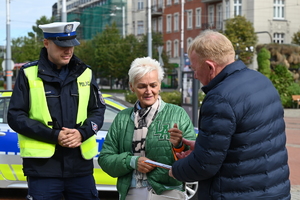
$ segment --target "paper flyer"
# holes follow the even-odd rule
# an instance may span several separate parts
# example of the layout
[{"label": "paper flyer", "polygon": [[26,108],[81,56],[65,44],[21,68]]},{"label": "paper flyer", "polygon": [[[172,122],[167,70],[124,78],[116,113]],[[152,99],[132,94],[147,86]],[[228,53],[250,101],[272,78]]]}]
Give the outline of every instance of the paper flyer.
[{"label": "paper flyer", "polygon": [[146,163],[154,166],[163,168],[167,169],[171,169],[172,166],[165,164],[164,164],[150,160],[145,160],[147,161],[143,161]]}]

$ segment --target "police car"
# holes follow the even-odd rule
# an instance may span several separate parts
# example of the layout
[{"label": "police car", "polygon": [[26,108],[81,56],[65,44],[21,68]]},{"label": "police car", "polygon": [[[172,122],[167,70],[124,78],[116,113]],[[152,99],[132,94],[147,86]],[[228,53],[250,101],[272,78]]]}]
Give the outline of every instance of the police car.
[{"label": "police car", "polygon": [[[4,90],[0,92],[0,188],[27,188],[26,178],[23,174],[22,167],[22,160],[19,155],[20,150],[18,146],[18,142],[17,133],[12,130],[7,123],[7,114],[10,98],[12,91]],[[132,104],[122,100],[114,97],[108,94],[103,94],[107,108],[106,108],[103,126],[100,131],[98,131],[96,138],[98,145],[98,152],[100,152],[102,148],[103,143],[108,130],[115,117],[119,111],[132,106]],[[116,183],[117,179],[110,176],[103,171],[99,165],[97,161],[97,155],[94,159],[94,175],[96,186],[98,191],[117,191],[116,187]],[[197,191],[198,187],[198,182],[192,183],[186,183],[186,189],[189,199],[196,199],[195,195]]]}]

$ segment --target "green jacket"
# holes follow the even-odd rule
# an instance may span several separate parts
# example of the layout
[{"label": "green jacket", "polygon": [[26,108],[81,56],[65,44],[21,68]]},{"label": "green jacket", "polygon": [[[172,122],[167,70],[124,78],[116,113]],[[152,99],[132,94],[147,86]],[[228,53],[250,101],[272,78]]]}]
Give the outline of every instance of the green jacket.
[{"label": "green jacket", "polygon": [[[120,200],[124,200],[130,187],[132,176],[134,169],[130,166],[130,162],[133,155],[132,150],[132,141],[134,129],[133,114],[133,108],[128,108],[119,112],[112,124],[108,132],[99,157],[98,162],[102,169],[112,177],[118,177],[117,186],[118,191],[121,196]],[[146,157],[155,161],[170,165],[175,161],[172,152],[172,146],[169,140],[170,135],[168,131],[177,122],[178,127],[183,133],[183,137],[189,140],[195,140],[196,137],[193,125],[188,115],[183,108],[176,105],[166,103],[162,101],[162,104],[156,117],[148,129],[145,148],[146,152]],[[161,194],[163,191],[168,190],[165,186],[180,186],[182,183],[169,176],[167,169],[157,168],[147,174],[148,181],[157,194]]]}]

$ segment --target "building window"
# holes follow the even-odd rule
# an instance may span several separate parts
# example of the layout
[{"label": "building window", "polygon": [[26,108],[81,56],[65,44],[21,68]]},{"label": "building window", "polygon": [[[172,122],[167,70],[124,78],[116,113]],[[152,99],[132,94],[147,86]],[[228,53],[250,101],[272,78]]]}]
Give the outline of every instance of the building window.
[{"label": "building window", "polygon": [[138,0],[138,10],[143,10],[144,8],[144,0]]},{"label": "building window", "polygon": [[174,55],[175,59],[177,57],[179,57],[179,44],[178,40],[175,40],[174,43]]},{"label": "building window", "polygon": [[174,0],[174,4],[179,4],[179,0]]},{"label": "building window", "polygon": [[275,43],[279,43],[280,44],[284,43],[284,33],[274,33],[273,36],[273,42]]},{"label": "building window", "polygon": [[188,38],[187,41],[187,50],[191,44],[193,40],[192,38]]},{"label": "building window", "polygon": [[197,8],[196,11],[195,19],[196,25],[196,27],[200,28],[201,26],[201,8]]},{"label": "building window", "polygon": [[193,15],[192,10],[188,10],[187,13],[187,27],[188,29],[192,29],[193,27],[192,23],[194,22],[192,20],[193,18],[192,19]]},{"label": "building window", "polygon": [[166,48],[166,52],[168,57],[170,58],[172,54],[171,47],[171,41],[167,41],[167,42],[166,46],[167,44]]},{"label": "building window", "polygon": [[242,0],[234,0],[234,16],[241,15],[242,15]]},{"label": "building window", "polygon": [[163,8],[163,0],[159,0],[158,3],[158,8]]},{"label": "building window", "polygon": [[179,31],[179,15],[180,14],[176,13],[174,15],[174,31]]},{"label": "building window", "polygon": [[157,32],[157,19],[152,19],[152,28],[153,32]]},{"label": "building window", "polygon": [[167,0],[166,3],[167,6],[170,6],[171,4],[171,0]]},{"label": "building window", "polygon": [[230,17],[230,4],[229,0],[226,0],[225,3],[225,19],[229,19]]},{"label": "building window", "polygon": [[210,28],[214,26],[214,5],[210,5],[208,8],[208,23]]},{"label": "building window", "polygon": [[274,19],[284,19],[284,5],[285,1],[283,0],[274,0],[274,7],[273,5],[274,12],[273,10]]},{"label": "building window", "polygon": [[158,32],[162,33],[163,31],[163,19],[164,18],[160,17],[158,19]]},{"label": "building window", "polygon": [[138,35],[140,35],[144,34],[144,21],[139,21],[136,23],[138,24],[137,27],[138,25],[137,29],[138,27],[137,34]]},{"label": "building window", "polygon": [[172,15],[167,15],[167,17],[166,24],[167,22],[166,26],[167,24],[166,31],[167,32],[169,32],[167,33],[171,32],[171,31],[172,25],[171,27],[172,23]]},{"label": "building window", "polygon": [[217,17],[216,21],[217,19],[216,23],[216,27],[218,30],[222,29],[223,18],[222,5],[223,4],[218,4],[217,7],[217,16],[215,17]]}]

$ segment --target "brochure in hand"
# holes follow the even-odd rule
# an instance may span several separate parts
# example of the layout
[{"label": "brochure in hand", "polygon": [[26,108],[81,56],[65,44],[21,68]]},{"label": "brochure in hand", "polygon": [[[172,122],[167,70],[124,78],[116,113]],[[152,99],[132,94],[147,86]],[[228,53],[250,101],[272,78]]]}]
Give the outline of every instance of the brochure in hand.
[{"label": "brochure in hand", "polygon": [[167,169],[171,169],[172,166],[165,164],[164,164],[150,160],[145,160],[144,162],[147,164],[152,165],[156,167],[159,167]]}]

